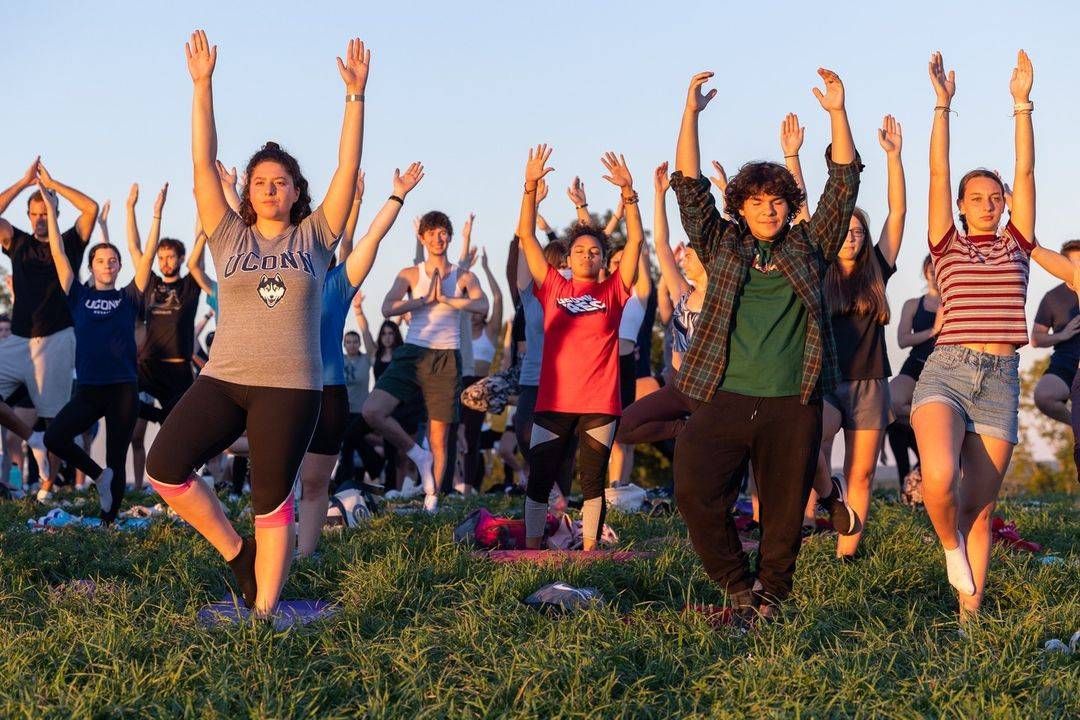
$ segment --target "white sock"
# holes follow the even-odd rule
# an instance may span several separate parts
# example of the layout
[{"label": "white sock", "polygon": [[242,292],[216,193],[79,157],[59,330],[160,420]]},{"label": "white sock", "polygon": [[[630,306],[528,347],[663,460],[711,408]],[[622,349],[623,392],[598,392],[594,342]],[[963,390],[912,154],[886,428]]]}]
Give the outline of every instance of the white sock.
[{"label": "white sock", "polygon": [[406,453],[407,457],[416,465],[420,474],[421,484],[426,495],[436,495],[436,490],[435,481],[433,473],[433,455],[429,452],[425,450],[418,444],[414,444],[412,448]]},{"label": "white sock", "polygon": [[39,468],[39,474],[44,478],[49,477],[50,470],[47,451],[43,441],[44,431],[33,431],[27,442],[27,444],[33,454]]},{"label": "white sock", "polygon": [[548,507],[546,503],[536,502],[527,497],[525,500],[525,516],[526,538],[530,539],[543,538],[546,522]]},{"label": "white sock", "polygon": [[107,513],[111,510],[113,502],[111,487],[111,481],[113,477],[113,471],[109,468],[105,468],[99,476],[94,482],[97,488],[99,499],[102,512]]},{"label": "white sock", "polygon": [[946,548],[945,552],[948,578],[950,584],[959,592],[965,595],[974,595],[976,590],[971,570],[966,553],[964,538],[958,532],[957,537],[958,546],[950,550]]}]

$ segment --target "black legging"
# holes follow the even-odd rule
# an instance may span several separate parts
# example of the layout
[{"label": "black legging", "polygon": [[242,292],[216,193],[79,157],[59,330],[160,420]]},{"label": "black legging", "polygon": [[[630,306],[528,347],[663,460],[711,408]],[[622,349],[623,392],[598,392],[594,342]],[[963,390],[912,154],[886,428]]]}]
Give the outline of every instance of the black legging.
[{"label": "black legging", "polygon": [[194,376],[189,362],[169,362],[161,360],[141,359],[138,368],[140,390],[147,393],[157,399],[162,404],[160,409],[147,402],[140,403],[139,417],[148,421],[161,424],[193,383]]},{"label": "black legging", "polygon": [[43,438],[48,450],[73,465],[92,479],[97,479],[103,470],[75,440],[101,418],[105,419],[106,447],[106,464],[114,473],[111,481],[112,505],[102,516],[106,521],[113,521],[118,514],[126,485],[126,466],[127,456],[138,413],[138,385],[134,382],[103,385],[78,385],[73,397],[50,423]]},{"label": "black legging", "polygon": [[[464,482],[478,491],[483,479],[483,469],[482,454],[480,443],[482,428],[486,413],[471,409],[462,405],[460,409],[460,419],[465,429],[466,451],[464,457]],[[479,376],[463,378],[462,383],[464,388],[483,378]]]},{"label": "black legging", "polygon": [[909,455],[909,450],[915,453],[916,459],[920,458],[913,430],[908,421],[897,419],[886,428],[886,434],[895,460],[898,473],[898,480],[902,484],[905,477],[911,472],[911,465]]},{"label": "black legging", "polygon": [[321,402],[321,390],[310,390],[241,385],[212,378],[205,374],[200,375],[163,424],[147,456],[146,474],[155,481],[169,485],[183,485],[193,470],[227,449],[247,429],[251,475],[251,504],[256,517],[278,511],[289,496],[317,421]]},{"label": "black legging", "polygon": [[353,453],[359,453],[364,470],[373,481],[377,480],[387,462],[366,439],[367,435],[374,432],[373,428],[365,421],[361,413],[350,413],[343,440],[341,454],[335,474],[335,485],[339,486],[347,481],[358,482]]}]

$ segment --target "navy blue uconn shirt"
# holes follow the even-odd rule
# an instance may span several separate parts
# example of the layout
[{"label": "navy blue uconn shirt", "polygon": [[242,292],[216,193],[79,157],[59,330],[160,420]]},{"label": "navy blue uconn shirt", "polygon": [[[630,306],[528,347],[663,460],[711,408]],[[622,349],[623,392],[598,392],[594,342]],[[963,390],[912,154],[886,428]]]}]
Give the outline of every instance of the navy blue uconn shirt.
[{"label": "navy blue uconn shirt", "polygon": [[76,337],[76,373],[78,383],[88,385],[103,385],[136,381],[137,346],[135,340],[135,325],[142,300],[142,295],[133,281],[122,289],[98,290],[78,282],[73,282],[67,296],[67,302],[73,320]]}]

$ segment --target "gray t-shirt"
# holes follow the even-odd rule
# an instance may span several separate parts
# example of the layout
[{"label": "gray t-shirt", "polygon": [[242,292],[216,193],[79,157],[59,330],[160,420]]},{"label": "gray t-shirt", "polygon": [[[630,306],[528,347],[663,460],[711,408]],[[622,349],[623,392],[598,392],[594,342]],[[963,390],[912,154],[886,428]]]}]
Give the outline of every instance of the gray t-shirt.
[{"label": "gray t-shirt", "polygon": [[370,360],[365,353],[355,356],[344,355],[344,369],[350,413],[360,414],[364,403],[369,395],[371,368]]},{"label": "gray t-shirt", "polygon": [[535,296],[533,285],[531,282],[520,294],[525,320],[526,351],[521,363],[519,384],[529,386],[539,386],[543,348],[543,338],[544,322],[543,309],[539,301]]},{"label": "gray t-shirt", "polygon": [[208,242],[218,274],[218,299],[221,309],[214,342],[203,373],[220,380],[250,386],[321,390],[323,385],[320,346],[320,317],[323,283],[337,238],[332,234],[321,208],[275,238],[263,238],[254,227],[246,225],[237,213],[228,210]]}]

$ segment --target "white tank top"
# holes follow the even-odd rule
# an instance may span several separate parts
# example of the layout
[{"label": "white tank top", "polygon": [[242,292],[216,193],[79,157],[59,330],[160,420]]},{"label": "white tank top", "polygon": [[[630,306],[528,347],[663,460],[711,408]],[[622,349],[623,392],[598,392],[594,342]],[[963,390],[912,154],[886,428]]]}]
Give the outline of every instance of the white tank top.
[{"label": "white tank top", "polygon": [[636,342],[640,328],[645,316],[645,303],[635,294],[631,294],[624,307],[620,323],[619,334],[619,339]]},{"label": "white tank top", "polygon": [[472,348],[474,361],[492,362],[495,356],[496,349],[485,331],[481,333],[479,338],[472,339]]},{"label": "white tank top", "polygon": [[[426,305],[411,312],[411,320],[405,342],[422,347],[433,349],[460,349],[461,327],[461,311],[441,302],[431,305]],[[424,262],[416,266],[418,273],[418,281],[412,289],[413,298],[421,298],[426,296],[430,289],[430,278],[427,273]],[[440,290],[445,297],[457,297],[458,266],[452,264],[449,274],[441,279]]]}]

